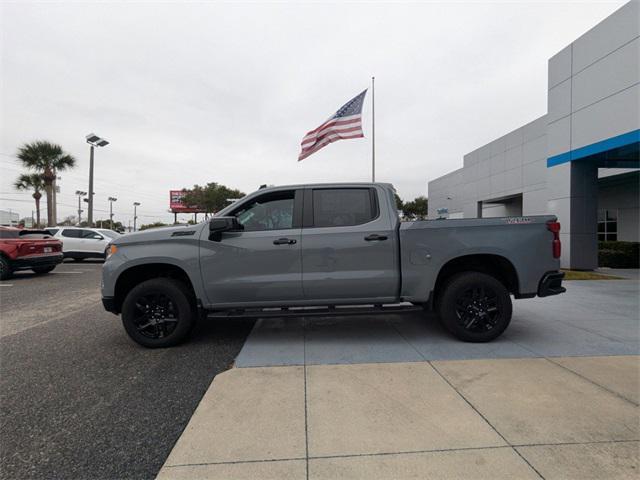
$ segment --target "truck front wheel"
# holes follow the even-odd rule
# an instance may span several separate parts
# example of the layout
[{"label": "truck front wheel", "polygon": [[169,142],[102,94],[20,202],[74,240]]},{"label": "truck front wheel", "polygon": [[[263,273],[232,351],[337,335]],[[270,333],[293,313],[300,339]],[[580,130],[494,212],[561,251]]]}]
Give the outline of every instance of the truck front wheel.
[{"label": "truck front wheel", "polygon": [[189,334],[196,318],[195,302],[186,286],[179,281],[168,278],[157,278],[142,282],[133,288],[126,297],[122,306],[122,321],[127,334],[138,344],[151,348],[159,348],[173,346],[183,341]]},{"label": "truck front wheel", "polygon": [[440,318],[444,326],[458,339],[469,342],[488,342],[500,336],[508,326],[511,320],[512,312],[512,305],[509,293],[505,286],[494,277],[480,272],[463,272],[452,277],[446,284],[438,302]]}]

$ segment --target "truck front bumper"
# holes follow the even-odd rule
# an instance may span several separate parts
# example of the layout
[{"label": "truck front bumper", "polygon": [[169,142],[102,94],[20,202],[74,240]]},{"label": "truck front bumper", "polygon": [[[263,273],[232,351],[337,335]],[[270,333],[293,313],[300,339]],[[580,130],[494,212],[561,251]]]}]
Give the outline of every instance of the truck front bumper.
[{"label": "truck front bumper", "polygon": [[564,272],[555,271],[546,273],[542,278],[539,284],[537,295],[540,297],[545,297],[549,296],[556,295],[566,292],[566,288],[562,287],[562,281],[565,275]]},{"label": "truck front bumper", "polygon": [[116,314],[120,313],[116,307],[116,303],[114,298],[112,297],[102,297],[102,304],[106,311]]}]

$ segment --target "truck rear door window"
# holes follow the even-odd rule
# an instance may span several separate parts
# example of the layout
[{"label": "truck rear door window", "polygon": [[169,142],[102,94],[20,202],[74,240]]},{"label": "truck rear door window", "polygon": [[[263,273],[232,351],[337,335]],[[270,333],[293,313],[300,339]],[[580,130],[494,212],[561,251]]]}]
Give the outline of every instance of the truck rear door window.
[{"label": "truck rear door window", "polygon": [[375,193],[371,188],[338,188],[334,189],[313,189],[313,227],[333,227],[358,225],[366,223],[376,218],[378,214]]}]

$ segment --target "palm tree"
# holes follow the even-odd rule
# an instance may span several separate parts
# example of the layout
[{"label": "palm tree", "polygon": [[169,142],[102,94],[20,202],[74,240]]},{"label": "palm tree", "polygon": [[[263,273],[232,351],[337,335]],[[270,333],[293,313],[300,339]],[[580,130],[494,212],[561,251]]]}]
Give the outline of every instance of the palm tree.
[{"label": "palm tree", "polygon": [[21,174],[14,183],[14,187],[18,190],[33,190],[32,198],[34,198],[36,207],[36,227],[40,227],[40,200],[42,196],[41,191],[45,188],[43,176],[41,174],[33,173],[31,174]]},{"label": "palm tree", "polygon": [[53,185],[58,171],[66,170],[66,169],[75,167],[76,161],[74,157],[64,152],[61,146],[47,141],[37,141],[25,144],[18,149],[17,157],[21,160],[24,166],[41,174],[44,182],[44,188],[46,192],[47,204],[47,221],[48,226],[53,226],[57,223],[53,214],[54,210],[53,205]]}]

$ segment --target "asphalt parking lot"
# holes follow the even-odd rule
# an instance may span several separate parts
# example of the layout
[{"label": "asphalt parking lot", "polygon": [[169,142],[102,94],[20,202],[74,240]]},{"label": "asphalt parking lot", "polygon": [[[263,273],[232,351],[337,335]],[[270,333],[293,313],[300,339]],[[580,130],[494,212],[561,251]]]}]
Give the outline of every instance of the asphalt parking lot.
[{"label": "asphalt parking lot", "polygon": [[231,366],[253,324],[249,321],[211,322],[199,325],[194,332],[194,339],[181,347],[163,350],[146,350],[134,344],[127,338],[117,317],[104,311],[100,303],[99,287],[101,262],[64,263],[47,276],[36,276],[28,272],[17,273],[11,280],[0,282],[0,303],[2,310],[0,321],[0,432],[2,440],[0,451],[0,477],[8,479],[56,478],[65,479],[105,479],[154,478],[215,375]]}]

